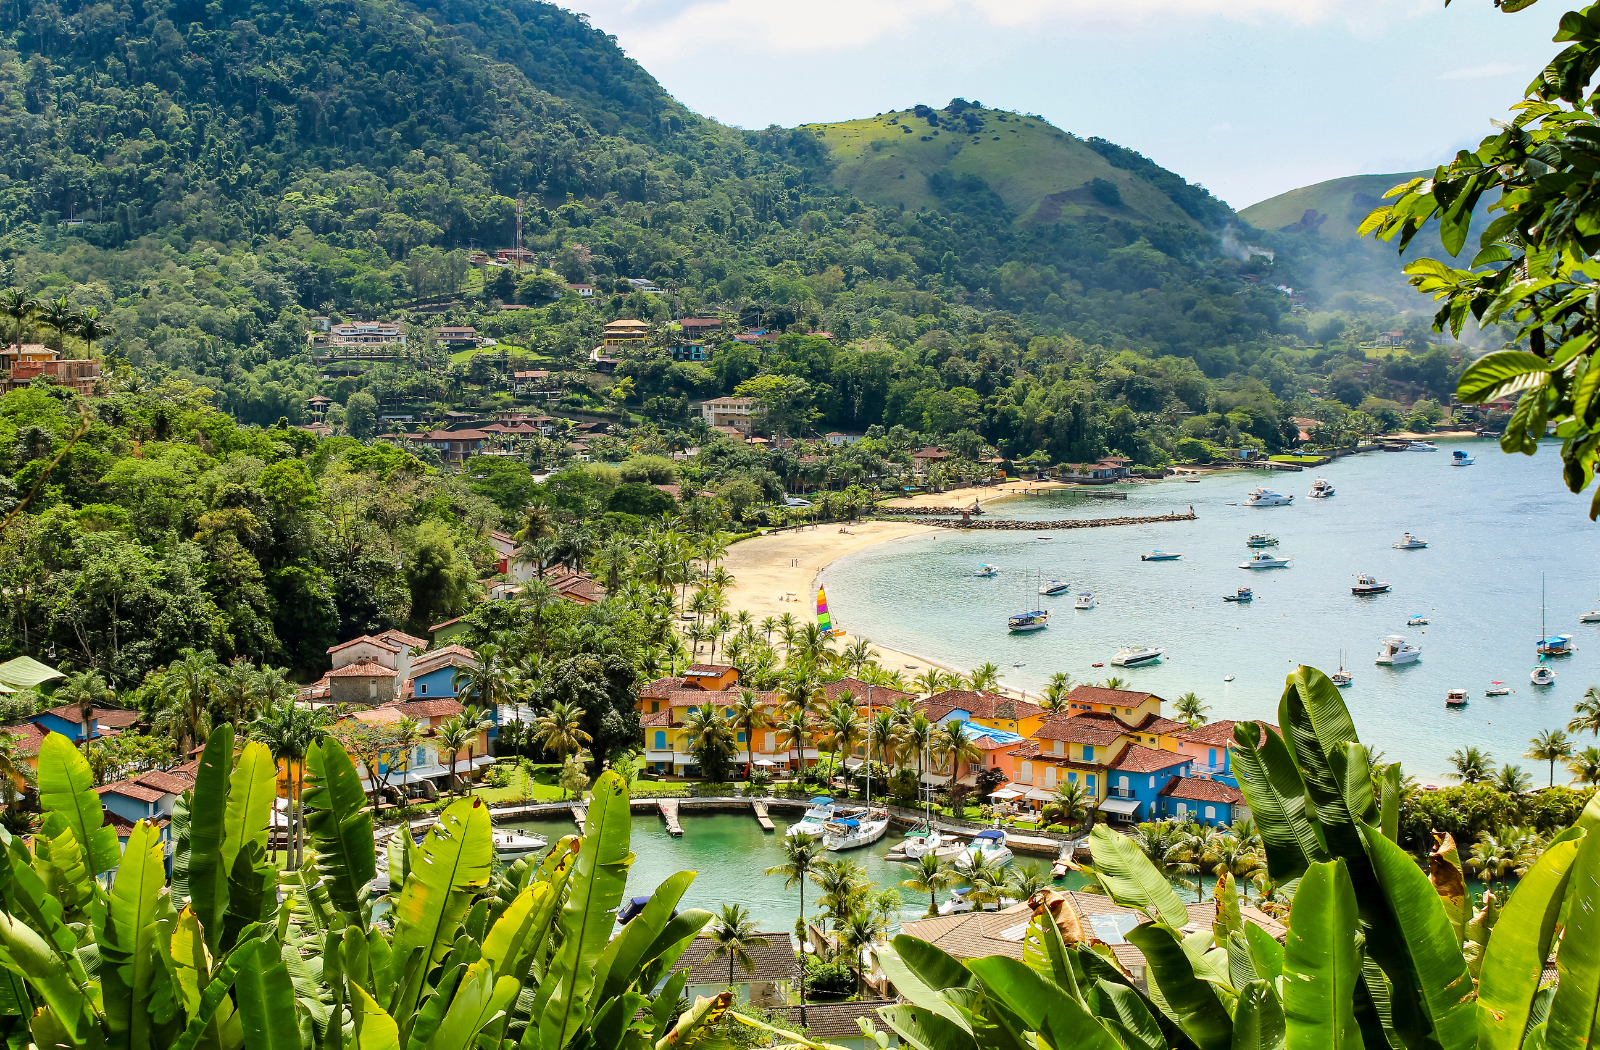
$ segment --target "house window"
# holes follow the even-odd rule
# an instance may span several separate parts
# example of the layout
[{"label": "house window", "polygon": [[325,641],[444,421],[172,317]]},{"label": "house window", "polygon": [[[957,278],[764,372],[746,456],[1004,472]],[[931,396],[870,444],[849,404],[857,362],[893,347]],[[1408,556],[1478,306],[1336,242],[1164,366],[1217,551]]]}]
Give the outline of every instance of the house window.
[{"label": "house window", "polygon": [[660,709],[660,705],[659,701],[652,701],[650,709],[651,713],[657,713]]},{"label": "house window", "polygon": [[695,714],[697,710],[697,706],[691,706],[687,708],[687,713],[691,715]]},{"label": "house window", "polygon": [[427,691],[427,683],[418,681],[416,684],[416,691],[417,695],[426,695]]},{"label": "house window", "polygon": [[1044,787],[1049,788],[1054,787],[1056,783],[1056,777],[1057,769],[1053,766],[1046,767]]},{"label": "house window", "polygon": [[1130,786],[1129,778],[1125,775],[1119,777],[1119,786],[1124,791],[1129,790]]},{"label": "house window", "polygon": [[1088,774],[1085,778],[1085,784],[1087,792],[1093,797],[1096,791],[1096,776],[1092,774]]},{"label": "house window", "polygon": [[1084,761],[1093,761],[1095,752],[1093,745],[1083,745],[1082,750],[1082,756]]},{"label": "house window", "polygon": [[736,743],[744,743],[745,739],[745,734],[742,730],[736,733]]},{"label": "house window", "polygon": [[1215,819],[1215,807],[1209,805],[1205,807],[1205,816],[1207,820]]},{"label": "house window", "polygon": [[772,753],[775,749],[775,735],[772,731],[765,734],[764,750]]},{"label": "house window", "polygon": [[1020,764],[1019,777],[1020,782],[1031,784],[1033,780],[1032,764],[1028,762],[1024,762]]},{"label": "house window", "polygon": [[1155,786],[1155,777],[1151,776],[1149,780],[1149,786],[1152,790]]},{"label": "house window", "polygon": [[725,717],[732,717],[731,707],[724,707],[724,713]]},{"label": "house window", "polygon": [[666,741],[665,732],[658,730],[655,734],[655,750],[666,750]]},{"label": "house window", "polygon": [[1181,817],[1186,815],[1188,811],[1185,803],[1181,801],[1176,804],[1176,814]]},{"label": "house window", "polygon": [[1077,779],[1077,773],[1070,771],[1067,774],[1067,781],[1070,783],[1076,783]]}]

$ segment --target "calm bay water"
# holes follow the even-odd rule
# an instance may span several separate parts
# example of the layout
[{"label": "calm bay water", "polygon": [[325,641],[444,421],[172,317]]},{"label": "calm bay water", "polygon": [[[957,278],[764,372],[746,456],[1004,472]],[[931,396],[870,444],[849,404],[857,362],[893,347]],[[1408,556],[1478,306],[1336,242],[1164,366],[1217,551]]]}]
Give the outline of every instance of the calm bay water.
[{"label": "calm bay water", "polygon": [[[1563,727],[1586,687],[1600,682],[1600,625],[1579,624],[1579,614],[1600,606],[1600,530],[1587,519],[1588,494],[1574,497],[1561,485],[1557,443],[1547,442],[1536,457],[1506,456],[1492,440],[1442,443],[1440,452],[1370,453],[1299,473],[1233,472],[1185,482],[1124,486],[1127,502],[1056,493],[994,505],[995,516],[1038,521],[1156,514],[1195,507],[1199,521],[1084,530],[946,533],[908,538],[842,558],[822,574],[835,623],[855,634],[965,670],[991,660],[1003,669],[1005,685],[1033,693],[1061,670],[1082,683],[1115,674],[1170,699],[1193,689],[1211,705],[1210,717],[1274,720],[1285,674],[1301,662],[1333,672],[1342,652],[1355,683],[1343,692],[1364,741],[1427,782],[1446,783],[1447,755],[1465,744],[1486,747],[1498,762],[1515,761],[1544,784],[1548,768],[1520,757],[1540,729]],[[1547,631],[1574,635],[1577,654],[1554,661],[1556,684],[1536,689],[1528,680],[1540,634],[1541,572],[1546,578]],[[1241,570],[1247,535],[1265,530],[1281,538],[1273,553],[1294,559],[1292,568]],[[1424,650],[1421,662],[1393,669],[1373,664],[1381,636],[1401,633]],[[1038,597],[1035,574],[1097,593],[1098,608],[1076,612],[1070,596]],[[1006,631],[1006,616],[1040,602],[1053,611],[1049,628],[1020,636]],[[1161,646],[1167,655],[1156,665],[1124,669],[1108,664],[1121,644]],[[1295,497],[1291,507],[1249,508],[1242,501],[1258,484]],[[1349,588],[1360,571],[1394,584],[1389,594],[1355,598]],[[1314,501],[1305,495],[1319,475],[1336,485],[1336,497]],[[1463,710],[1446,710],[1443,699],[1453,687],[1467,688],[1472,702]],[[1184,553],[1182,562],[1140,562],[1139,555],[1157,548]],[[1427,550],[1392,549],[1406,531],[1430,542]],[[1463,469],[1449,464],[1451,449],[1465,448],[1478,459]],[[1238,586],[1255,586],[1252,604],[1223,602]],[[1492,680],[1502,680],[1516,691],[1498,699],[1482,695]],[[975,579],[972,570],[985,561],[1001,568],[999,577]],[[1406,627],[1408,616],[1429,616],[1427,627]]]}]

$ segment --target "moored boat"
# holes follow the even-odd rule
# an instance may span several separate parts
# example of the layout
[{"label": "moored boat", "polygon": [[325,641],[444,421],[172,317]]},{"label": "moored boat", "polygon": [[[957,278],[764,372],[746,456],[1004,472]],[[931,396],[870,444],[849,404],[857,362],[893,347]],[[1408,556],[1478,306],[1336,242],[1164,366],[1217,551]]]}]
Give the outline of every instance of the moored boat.
[{"label": "moored boat", "polygon": [[1246,569],[1265,569],[1289,567],[1291,563],[1292,558],[1279,558],[1265,551],[1259,551],[1246,561],[1241,563],[1238,567]]},{"label": "moored boat", "polygon": [[1263,488],[1257,488],[1251,492],[1245,501],[1245,505],[1251,507],[1266,507],[1286,505],[1292,504],[1293,497],[1275,493]]},{"label": "moored boat", "polygon": [[886,833],[889,823],[888,811],[876,810],[829,822],[824,825],[823,844],[828,851],[842,851],[864,847],[880,840]]},{"label": "moored boat", "polygon": [[1459,467],[1471,465],[1475,462],[1475,458],[1462,450],[1456,450],[1452,452],[1451,465]]},{"label": "moored boat", "polygon": [[1408,451],[1415,451],[1438,452],[1437,446],[1428,441],[1410,441],[1406,447]]},{"label": "moored boat", "polygon": [[1235,595],[1224,595],[1222,600],[1230,602],[1249,602],[1253,601],[1253,589],[1249,587],[1240,587]]},{"label": "moored boat", "polygon": [[1096,605],[1096,599],[1094,594],[1090,592],[1082,592],[1077,595],[1075,602],[1075,609],[1082,610],[1086,610],[1093,609]]},{"label": "moored boat", "polygon": [[1052,596],[1069,592],[1070,590],[1070,583],[1065,581],[1055,580],[1044,582],[1039,588],[1039,593],[1042,595]]},{"label": "moored boat", "polygon": [[1493,681],[1488,689],[1485,690],[1485,697],[1491,697],[1507,695],[1513,691],[1502,682],[1498,681]]},{"label": "moored boat", "polygon": [[1343,653],[1341,649],[1339,657],[1339,665],[1338,670],[1329,676],[1330,680],[1336,687],[1343,688],[1350,686],[1353,681],[1353,675],[1342,665]]},{"label": "moored boat", "polygon": [[836,817],[837,807],[831,798],[824,796],[817,796],[810,800],[807,809],[800,820],[786,828],[786,836],[791,837],[801,834],[807,834],[820,839],[824,832],[826,824]]},{"label": "moored boat", "polygon": [[491,837],[497,858],[502,861],[512,861],[535,853],[546,848],[549,842],[544,836],[524,834],[510,829],[492,829]]},{"label": "moored boat", "polygon": [[1357,574],[1356,582],[1351,589],[1354,595],[1371,595],[1384,593],[1390,590],[1391,586],[1388,582],[1382,581],[1369,574]]},{"label": "moored boat", "polygon": [[1428,547],[1428,542],[1420,539],[1408,532],[1403,534],[1402,539],[1392,545],[1394,549],[1408,550],[1417,549],[1424,549]]},{"label": "moored boat", "polygon": [[1537,652],[1543,656],[1549,657],[1570,655],[1577,650],[1572,643],[1572,635],[1556,635],[1542,639],[1537,646]]},{"label": "moored boat", "polygon": [[976,577],[992,577],[997,575],[999,571],[997,567],[987,564],[980,564],[973,574]]},{"label": "moored boat", "polygon": [[1109,661],[1115,666],[1136,666],[1156,661],[1162,657],[1164,650],[1159,648],[1145,647],[1132,647],[1125,646]]},{"label": "moored boat", "polygon": [[1465,706],[1467,703],[1467,690],[1462,688],[1453,688],[1447,691],[1447,696],[1445,700],[1446,706],[1453,707]]},{"label": "moored boat", "polygon": [[1008,630],[1012,632],[1027,632],[1045,628],[1048,624],[1050,613],[1046,610],[1035,610],[1016,614],[1008,617]]},{"label": "moored boat", "polygon": [[1538,665],[1530,673],[1530,681],[1537,686],[1547,686],[1553,684],[1557,672],[1552,668],[1542,665]]},{"label": "moored boat", "polygon": [[1408,643],[1404,636],[1390,635],[1380,640],[1380,648],[1374,662],[1381,665],[1402,665],[1417,661],[1422,654],[1421,648]]},{"label": "moored boat", "polygon": [[986,866],[992,871],[1012,862],[1014,855],[1006,843],[1006,832],[997,828],[979,831],[973,838],[971,842],[956,859],[956,865],[963,866],[972,864],[975,858],[981,856]]},{"label": "moored boat", "polygon": [[1414,615],[1407,620],[1407,626],[1423,626],[1431,624],[1429,618],[1423,615]]},{"label": "moored boat", "polygon": [[1277,546],[1279,542],[1278,538],[1267,533],[1253,534],[1248,537],[1245,545],[1250,548],[1262,548],[1272,546]]},{"label": "moored boat", "polygon": [[1323,499],[1336,495],[1335,487],[1325,478],[1317,478],[1308,493],[1310,498]]},{"label": "moored boat", "polygon": [[1184,556],[1180,553],[1174,552],[1166,552],[1158,549],[1146,554],[1140,556],[1142,561],[1166,561],[1179,560]]}]

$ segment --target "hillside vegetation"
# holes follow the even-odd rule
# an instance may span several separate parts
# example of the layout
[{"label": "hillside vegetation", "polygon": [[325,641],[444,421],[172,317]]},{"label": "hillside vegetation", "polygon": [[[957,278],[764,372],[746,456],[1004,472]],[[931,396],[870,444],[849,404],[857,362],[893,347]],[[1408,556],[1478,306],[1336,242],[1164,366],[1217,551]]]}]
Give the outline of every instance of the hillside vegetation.
[{"label": "hillside vegetation", "polygon": [[1347,176],[1288,191],[1243,209],[1239,213],[1240,217],[1259,229],[1292,233],[1315,231],[1327,241],[1355,240],[1360,223],[1378,205],[1387,191],[1414,178],[1432,176],[1430,171]]}]

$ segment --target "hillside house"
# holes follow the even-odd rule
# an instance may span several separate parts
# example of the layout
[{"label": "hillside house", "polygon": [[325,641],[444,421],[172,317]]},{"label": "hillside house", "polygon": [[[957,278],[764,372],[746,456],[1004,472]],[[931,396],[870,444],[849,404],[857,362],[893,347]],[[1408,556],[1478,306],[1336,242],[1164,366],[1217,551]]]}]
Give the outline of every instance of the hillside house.
[{"label": "hillside house", "polygon": [[724,322],[716,318],[703,318],[697,317],[680,319],[676,322],[684,339],[690,341],[703,341],[721,332]]},{"label": "hillside house", "polygon": [[[735,988],[737,1001],[768,1007],[781,1007],[788,1004],[792,987],[800,976],[798,960],[788,932],[767,932],[759,935],[767,939],[767,944],[753,946],[748,951],[755,968],[749,972],[735,962],[731,987]],[[672,968],[672,973],[688,970],[684,993],[691,998],[714,996],[730,987],[729,960],[725,957],[712,957],[717,942],[708,935],[694,938]]]},{"label": "hillside house", "polygon": [[649,324],[643,321],[628,319],[619,319],[606,324],[603,331],[602,345],[608,349],[619,351],[645,346],[649,335]]},{"label": "hillside house", "polygon": [[316,395],[305,400],[304,404],[307,412],[315,422],[321,422],[324,418],[329,407],[334,403],[332,399],[324,395]]},{"label": "hillside house", "polygon": [[455,431],[438,430],[417,434],[392,434],[380,435],[381,439],[402,443],[406,441],[435,448],[446,463],[460,464],[482,451],[485,443],[490,438],[489,434],[477,429],[467,429]]},{"label": "hillside house", "polygon": [[[1193,774],[1217,780],[1237,787],[1237,781],[1232,768],[1231,755],[1235,742],[1235,727],[1241,723],[1231,720],[1220,720],[1187,730],[1178,735],[1176,746],[1178,752],[1193,759]],[[1258,726],[1257,744],[1264,743],[1266,730],[1277,732],[1277,727],[1259,720],[1242,724]]]},{"label": "hillside house", "polygon": [[384,321],[351,322],[313,329],[308,335],[308,348],[313,355],[380,350],[406,345],[406,338],[400,322]]},{"label": "hillside house", "polygon": [[92,359],[61,359],[57,351],[41,344],[10,344],[0,346],[0,393],[25,386],[44,375],[83,396],[94,396],[95,381],[101,377],[100,361]]},{"label": "hillside house", "polygon": [[579,283],[569,283],[565,285],[566,289],[574,292],[582,299],[590,299],[594,297],[595,293],[595,287],[589,284]]},{"label": "hillside house", "polygon": [[951,454],[946,452],[939,448],[930,446],[911,454],[913,468],[919,471],[926,470],[929,466],[939,464],[950,458]]},{"label": "hillside house", "polygon": [[481,342],[479,335],[474,327],[449,326],[436,328],[434,332],[441,344],[452,347],[478,347]]},{"label": "hillside house", "polygon": [[177,796],[194,787],[195,779],[192,775],[177,771],[148,771],[135,777],[96,787],[103,809],[130,821],[170,819]]},{"label": "hillside house", "polygon": [[977,726],[1012,732],[1024,737],[1031,737],[1042,724],[1047,713],[1037,704],[996,693],[978,690],[946,690],[931,695],[916,705],[929,720],[941,724],[951,721],[966,721],[972,724],[975,732]]},{"label": "hillside house", "polygon": [[709,425],[715,427],[732,427],[743,435],[750,432],[754,417],[758,411],[755,398],[725,396],[704,401],[698,406],[703,420]]},{"label": "hillside house", "polygon": [[1170,780],[1186,776],[1192,759],[1172,752],[1130,744],[1108,768],[1108,796],[1096,807],[1113,823],[1131,824],[1155,819],[1161,804],[1161,793]]},{"label": "hillside house", "polygon": [[1239,788],[1215,779],[1175,776],[1160,790],[1161,816],[1193,821],[1210,827],[1230,825],[1250,815]]}]

